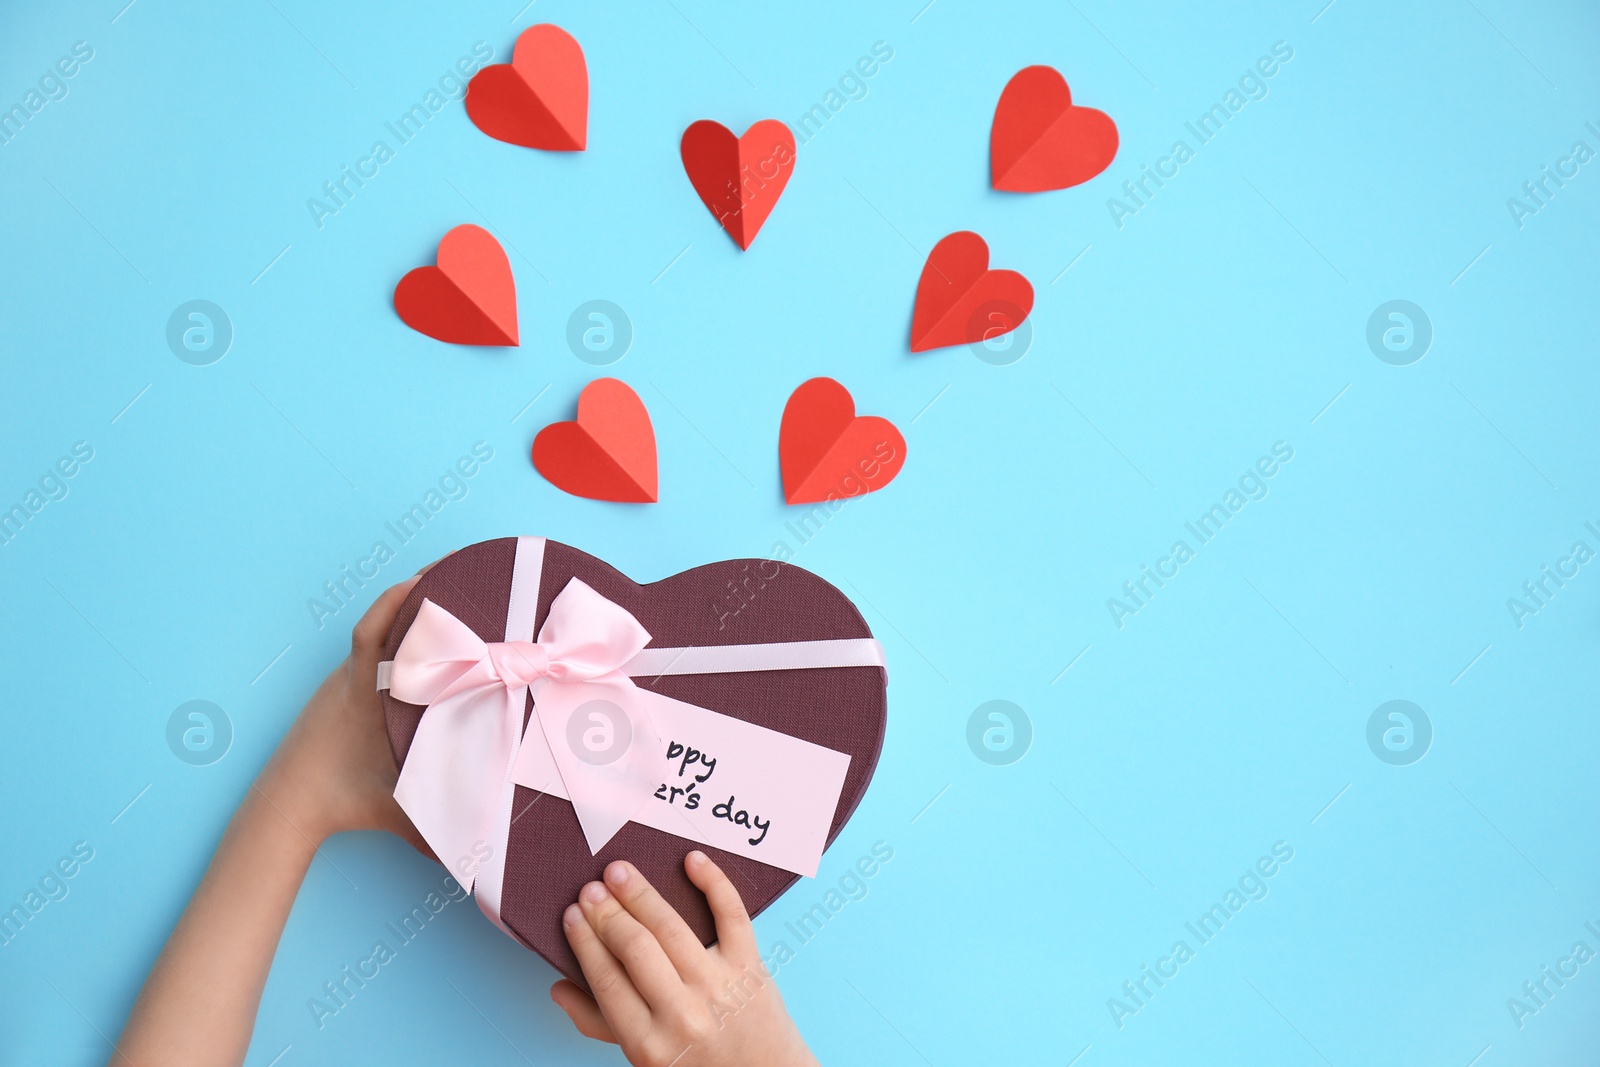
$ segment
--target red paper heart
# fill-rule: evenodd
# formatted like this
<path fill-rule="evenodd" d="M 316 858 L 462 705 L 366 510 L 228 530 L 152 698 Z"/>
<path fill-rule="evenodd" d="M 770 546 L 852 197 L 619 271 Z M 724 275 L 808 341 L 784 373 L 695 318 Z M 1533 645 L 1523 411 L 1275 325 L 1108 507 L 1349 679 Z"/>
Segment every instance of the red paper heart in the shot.
<path fill-rule="evenodd" d="M 710 119 L 694 122 L 683 134 L 680 149 L 684 169 L 702 201 L 742 250 L 748 248 L 773 209 L 789 180 L 795 161 L 795 141 L 789 128 L 779 120 L 765 119 L 751 126 L 742 137 L 735 137 L 729 129 Z"/>
<path fill-rule="evenodd" d="M 466 224 L 454 228 L 439 242 L 435 266 L 417 268 L 404 275 L 394 291 L 394 305 L 399 316 L 410 328 L 441 341 L 468 345 L 515 346 L 519 344 L 515 284 L 507 256 L 493 236 L 478 226 Z"/>
<path fill-rule="evenodd" d="M 581 151 L 585 149 L 589 90 L 585 58 L 580 43 L 558 26 L 543 24 L 530 27 L 518 37 L 511 63 L 488 66 L 471 79 L 465 103 L 468 116 L 479 129 L 495 139 L 532 148 L 559 151 Z"/>
<path fill-rule="evenodd" d="M 656 441 L 649 414 L 637 394 L 623 382 L 608 377 L 592 381 L 579 396 L 576 421 L 551 423 L 538 432 L 531 451 L 534 465 L 547 480 L 567 493 L 592 499 L 636 503 L 657 502 L 658 494 Z"/>
<path fill-rule="evenodd" d="M 781 422 L 779 452 L 786 500 L 790 505 L 853 497 L 882 488 L 897 476 L 907 455 L 904 437 L 890 421 L 876 416 L 857 416 L 852 396 L 839 382 L 825 376 L 805 381 L 788 399 Z"/>
<path fill-rule="evenodd" d="M 998 100 L 991 132 L 991 168 L 993 188 L 1013 192 L 1036 192 L 1073 187 L 1103 172 L 1115 156 L 1118 146 L 1118 132 L 1114 121 L 1102 111 L 1072 105 L 1070 90 L 1063 76 L 1051 66 L 1027 66 L 1012 77 Z"/>
<path fill-rule="evenodd" d="M 1025 277 L 1011 270 L 988 270 L 989 249 L 982 237 L 970 231 L 957 231 L 940 240 L 929 255 L 918 284 L 911 334 L 911 348 L 913 352 L 986 340 L 1015 330 L 1031 311 L 1034 289 Z"/>

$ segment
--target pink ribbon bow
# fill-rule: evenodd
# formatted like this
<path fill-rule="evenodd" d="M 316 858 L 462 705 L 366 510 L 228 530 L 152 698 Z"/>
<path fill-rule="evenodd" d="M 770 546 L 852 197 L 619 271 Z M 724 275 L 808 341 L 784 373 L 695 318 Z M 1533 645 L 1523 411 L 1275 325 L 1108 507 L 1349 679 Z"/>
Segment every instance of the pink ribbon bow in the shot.
<path fill-rule="evenodd" d="M 654 736 L 647 714 L 632 698 L 637 691 L 622 668 L 650 643 L 650 635 L 630 613 L 574 578 L 555 599 L 536 641 L 486 642 L 448 611 L 426 598 L 396 653 L 389 684 L 395 698 L 426 707 L 400 775 L 394 795 L 436 855 L 471 888 L 479 863 L 491 849 L 505 846 L 493 831 L 497 805 L 515 765 L 519 782 L 547 767 L 560 775 L 546 790 L 571 799 L 592 851 L 597 851 L 650 797 Z M 621 730 L 625 752 L 603 761 L 571 751 L 569 720 L 594 705 L 618 721 L 604 724 Z M 540 730 L 523 736 L 524 694 L 532 688 Z"/>

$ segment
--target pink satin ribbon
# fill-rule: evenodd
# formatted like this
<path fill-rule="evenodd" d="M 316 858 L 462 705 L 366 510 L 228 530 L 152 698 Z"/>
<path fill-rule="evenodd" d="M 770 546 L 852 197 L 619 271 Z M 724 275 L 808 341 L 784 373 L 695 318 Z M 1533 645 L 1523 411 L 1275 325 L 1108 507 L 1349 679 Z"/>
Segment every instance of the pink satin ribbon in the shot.
<path fill-rule="evenodd" d="M 532 689 L 542 731 L 592 850 L 597 852 L 650 796 L 653 785 L 648 715 L 630 705 L 635 686 L 622 669 L 649 643 L 650 635 L 630 613 L 574 578 L 555 599 L 536 641 L 485 642 L 451 613 L 427 599 L 398 649 L 390 674 L 390 691 L 400 700 L 428 707 L 407 756 L 394 794 L 437 856 L 457 873 L 475 868 L 472 858 L 503 844 L 490 826 L 494 805 L 515 760 L 525 704 L 523 691 Z M 636 739 L 616 762 L 594 766 L 570 755 L 562 735 L 566 723 L 552 722 L 540 703 L 562 708 L 587 694 L 606 698 L 628 715 Z"/>

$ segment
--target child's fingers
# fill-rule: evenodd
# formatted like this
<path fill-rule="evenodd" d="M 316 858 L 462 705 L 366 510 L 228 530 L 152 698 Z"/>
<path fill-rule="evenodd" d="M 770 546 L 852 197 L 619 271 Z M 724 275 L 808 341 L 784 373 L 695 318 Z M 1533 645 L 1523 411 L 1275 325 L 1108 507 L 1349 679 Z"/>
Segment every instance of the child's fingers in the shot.
<path fill-rule="evenodd" d="M 650 1021 L 650 1010 L 621 964 L 601 941 L 578 905 L 568 906 L 563 918 L 564 931 L 588 981 L 609 1028 L 613 1034 L 620 1032 L 626 1034 L 647 1032 Z"/>
<path fill-rule="evenodd" d="M 628 976 L 652 1011 L 670 1010 L 680 1006 L 686 986 L 654 935 L 626 910 L 601 882 L 591 882 L 579 893 L 579 903 L 584 915 L 600 940 L 615 958 L 626 968 Z"/>
<path fill-rule="evenodd" d="M 685 983 L 711 973 L 711 960 L 706 950 L 679 914 L 632 864 L 625 861 L 616 861 L 607 866 L 605 873 L 606 885 L 622 904 L 655 938 Z"/>
<path fill-rule="evenodd" d="M 354 627 L 352 633 L 352 649 L 359 666 L 365 667 L 368 661 L 375 665 L 402 603 L 420 578 L 435 566 L 439 559 L 422 566 L 412 577 L 386 589 L 374 602 Z"/>
<path fill-rule="evenodd" d="M 400 607 L 420 577 L 420 574 L 390 587 L 379 596 L 355 625 L 352 632 L 352 656 L 360 676 L 375 678 L 377 662 Z"/>
<path fill-rule="evenodd" d="M 615 1044 L 619 1043 L 595 1001 L 572 982 L 564 979 L 551 986 L 551 998 L 569 1017 L 579 1032 L 589 1038 Z"/>
<path fill-rule="evenodd" d="M 687 856 L 685 862 L 686 872 L 691 880 L 706 896 L 715 921 L 719 943 L 723 951 L 740 962 L 753 962 L 759 960 L 759 953 L 750 919 L 738 891 L 720 868 L 703 852 L 694 849 Z"/>

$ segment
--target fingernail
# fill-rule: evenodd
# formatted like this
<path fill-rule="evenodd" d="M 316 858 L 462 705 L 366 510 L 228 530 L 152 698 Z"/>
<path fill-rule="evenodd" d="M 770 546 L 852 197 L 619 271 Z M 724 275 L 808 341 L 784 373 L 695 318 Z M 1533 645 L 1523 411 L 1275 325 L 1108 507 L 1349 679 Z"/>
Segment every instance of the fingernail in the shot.
<path fill-rule="evenodd" d="M 566 909 L 563 916 L 564 923 L 568 926 L 576 926 L 583 916 L 579 905 L 573 904 Z"/>
<path fill-rule="evenodd" d="M 707 855 L 698 850 L 693 850 L 687 855 L 690 862 L 697 865 L 709 862 Z"/>
<path fill-rule="evenodd" d="M 597 904 L 606 900 L 609 894 L 604 885 L 599 882 L 591 882 L 586 885 L 580 894 L 581 898 L 593 904 Z"/>
<path fill-rule="evenodd" d="M 629 876 L 627 865 L 619 860 L 607 866 L 605 873 L 605 880 L 615 885 L 621 886 L 627 882 Z"/>

